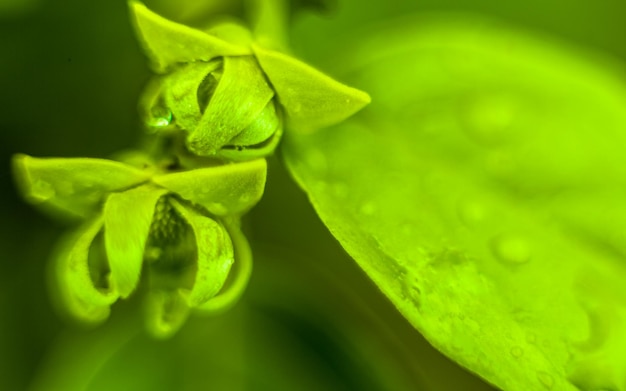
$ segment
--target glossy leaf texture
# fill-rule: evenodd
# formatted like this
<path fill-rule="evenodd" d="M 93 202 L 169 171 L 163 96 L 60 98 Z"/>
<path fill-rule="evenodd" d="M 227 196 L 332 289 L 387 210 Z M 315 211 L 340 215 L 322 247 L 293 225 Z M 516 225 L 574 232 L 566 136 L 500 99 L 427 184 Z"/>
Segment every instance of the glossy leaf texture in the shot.
<path fill-rule="evenodd" d="M 412 324 L 439 350 L 503 390 L 626 390 L 626 292 L 622 287 L 626 274 L 626 162 L 623 151 L 626 144 L 626 83 L 620 65 L 541 36 L 533 36 L 490 20 L 456 16 L 414 18 L 379 27 L 353 41 L 353 49 L 337 58 L 347 81 L 371 94 L 373 103 L 355 118 L 335 127 L 309 134 L 288 132 L 283 151 L 288 167 L 333 235 Z"/>

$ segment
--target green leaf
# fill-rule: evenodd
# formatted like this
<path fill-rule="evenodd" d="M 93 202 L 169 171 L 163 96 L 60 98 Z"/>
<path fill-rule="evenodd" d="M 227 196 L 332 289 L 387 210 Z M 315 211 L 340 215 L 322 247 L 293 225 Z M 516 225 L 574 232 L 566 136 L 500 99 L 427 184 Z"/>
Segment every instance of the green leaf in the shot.
<path fill-rule="evenodd" d="M 139 2 L 132 0 L 129 4 L 132 21 L 139 39 L 146 53 L 152 61 L 155 72 L 163 73 L 175 65 L 197 61 L 208 61 L 221 56 L 238 56 L 250 54 L 250 49 L 232 44 L 196 29 L 168 20 L 152 12 Z"/>
<path fill-rule="evenodd" d="M 266 179 L 267 163 L 263 158 L 251 161 L 204 168 L 184 172 L 161 175 L 153 177 L 153 182 L 179 195 L 185 199 L 200 205 L 205 208 L 211 213 L 218 216 L 235 215 L 243 214 L 258 202 L 263 194 Z"/>
<path fill-rule="evenodd" d="M 376 32 L 376 37 L 361 37 L 354 49 L 336 60 L 351 72 L 351 81 L 372 93 L 374 103 L 359 116 L 338 127 L 313 134 L 287 133 L 284 151 L 288 166 L 331 232 L 403 314 L 437 349 L 504 390 L 572 390 L 626 389 L 626 292 L 622 286 L 626 275 L 626 203 L 626 163 L 623 150 L 626 143 L 626 87 L 622 74 L 614 73 L 607 62 L 486 20 L 422 19 Z"/>
<path fill-rule="evenodd" d="M 147 185 L 122 192 L 112 194 L 107 198 L 104 208 L 104 234 L 107 257 L 111 271 L 110 276 L 111 282 L 122 298 L 126 298 L 136 287 L 139 279 L 143 262 L 145 247 L 148 238 L 156 204 L 161 197 L 166 194 L 166 190 Z"/>
<path fill-rule="evenodd" d="M 191 289 L 182 292 L 188 304 L 192 308 L 203 304 L 219 292 L 227 278 L 231 267 L 234 261 L 234 255 L 232 243 L 228 234 L 223 226 L 215 220 L 204 216 L 178 202 L 172 201 L 175 208 L 192 229 L 195 237 L 196 251 L 196 262 L 197 268 L 194 282 Z"/>
<path fill-rule="evenodd" d="M 67 311 L 76 318 L 89 323 L 97 323 L 105 320 L 109 315 L 110 305 L 116 301 L 119 296 L 114 288 L 102 289 L 95 286 L 89 267 L 89 252 L 95 237 L 101 230 L 103 226 L 103 219 L 99 217 L 86 223 L 75 232 L 61 241 L 58 253 L 55 257 L 54 274 L 57 290 L 57 296 L 62 310 Z"/>
<path fill-rule="evenodd" d="M 36 158 L 25 155 L 19 154 L 13 157 L 13 171 L 20 191 L 28 201 L 49 211 L 76 217 L 85 217 L 93 213 L 100 202 L 102 202 L 107 193 L 139 184 L 148 180 L 150 174 L 121 163 L 103 159 L 81 158 Z"/>
<path fill-rule="evenodd" d="M 274 95 L 274 91 L 268 84 L 262 71 L 256 61 L 251 55 L 242 57 L 224 57 L 223 73 L 208 106 L 197 127 L 191 130 L 187 143 L 191 151 L 202 156 L 214 155 L 215 153 L 246 128 L 261 114 Z M 261 135 L 261 141 L 265 140 L 265 135 Z"/>
<path fill-rule="evenodd" d="M 341 122 L 361 109 L 371 101 L 367 93 L 347 86 L 338 82 L 308 65 L 290 56 L 274 51 L 264 49 L 258 46 L 254 46 L 254 52 L 263 70 L 270 81 L 285 111 L 288 129 L 300 132 L 309 132 Z"/>

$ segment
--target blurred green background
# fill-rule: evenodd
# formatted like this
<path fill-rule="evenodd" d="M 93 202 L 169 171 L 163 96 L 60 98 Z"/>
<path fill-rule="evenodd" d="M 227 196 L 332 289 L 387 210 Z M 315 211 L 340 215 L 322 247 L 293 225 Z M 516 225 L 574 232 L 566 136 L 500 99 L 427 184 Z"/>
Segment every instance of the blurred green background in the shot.
<path fill-rule="evenodd" d="M 172 340 L 156 343 L 141 333 L 137 304 L 133 300 L 114 306 L 112 319 L 102 328 L 87 331 L 65 323 L 55 314 L 48 299 L 45 276 L 48 254 L 66 227 L 43 216 L 20 200 L 13 187 L 9 164 L 11 155 L 17 152 L 38 156 L 79 156 L 106 157 L 121 149 L 132 147 L 141 137 L 135 102 L 150 73 L 131 29 L 125 1 L 29 0 L 0 0 L 0 70 L 2 186 L 0 252 L 0 390 L 71 390 L 112 390 L 486 390 L 491 388 L 434 351 L 375 288 L 319 222 L 304 196 L 288 177 L 279 158 L 271 159 L 266 196 L 245 221 L 255 256 L 255 272 L 245 300 L 232 311 L 218 318 L 194 319 Z M 395 0 L 372 2 L 341 0 L 325 2 L 293 1 L 301 10 L 295 13 L 291 39 L 295 54 L 332 73 L 332 53 L 350 45 L 345 39 L 379 21 L 415 13 L 450 11 L 486 14 L 524 28 L 551 35 L 626 61 L 626 3 L 622 0 L 529 0 L 522 2 L 487 0 Z M 242 7 L 237 1 L 218 6 L 191 0 L 180 1 L 152 0 L 145 4 L 182 21 L 199 22 L 207 10 L 239 12 Z"/>

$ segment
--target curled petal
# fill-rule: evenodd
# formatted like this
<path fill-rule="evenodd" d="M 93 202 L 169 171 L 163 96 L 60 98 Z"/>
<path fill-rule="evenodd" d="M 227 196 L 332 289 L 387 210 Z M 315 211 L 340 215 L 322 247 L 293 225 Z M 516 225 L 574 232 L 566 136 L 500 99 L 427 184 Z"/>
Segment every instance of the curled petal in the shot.
<path fill-rule="evenodd" d="M 176 64 L 198 61 L 207 61 L 222 56 L 237 56 L 250 54 L 250 49 L 233 44 L 198 30 L 166 19 L 154 13 L 138 2 L 132 1 L 130 5 L 131 18 L 139 38 L 146 53 L 152 61 L 155 72 L 163 73 Z"/>
<path fill-rule="evenodd" d="M 264 158 L 245 162 L 205 168 L 153 177 L 153 182 L 179 195 L 183 198 L 202 206 L 215 215 L 219 216 L 243 214 L 259 201 L 264 191 L 266 176 L 267 164 Z"/>
<path fill-rule="evenodd" d="M 167 75 L 163 78 L 164 88 L 164 100 L 166 105 L 172 112 L 175 119 L 176 125 L 185 130 L 191 131 L 196 128 L 201 118 L 205 108 L 200 106 L 198 94 L 199 87 L 205 79 L 210 76 L 210 73 L 218 69 L 221 65 L 220 61 L 216 60 L 209 62 L 197 62 L 188 64 Z"/>
<path fill-rule="evenodd" d="M 182 291 L 190 307 L 196 307 L 206 302 L 220 291 L 226 280 L 234 260 L 233 246 L 228 233 L 220 223 L 197 212 L 173 200 L 172 203 L 181 216 L 189 225 L 194 233 L 196 246 L 196 262 L 197 268 L 194 282 L 191 289 Z"/>
<path fill-rule="evenodd" d="M 369 104 L 371 100 L 367 93 L 340 83 L 310 66 L 288 55 L 254 46 L 255 55 L 265 73 L 275 90 L 279 100 L 285 111 L 288 129 L 303 132 L 309 132 L 341 122 Z"/>
<path fill-rule="evenodd" d="M 135 288 L 138 282 L 142 266 L 145 247 L 153 217 L 156 204 L 160 197 L 166 194 L 166 190 L 147 185 L 118 193 L 113 193 L 107 198 L 104 209 L 104 236 L 107 255 L 111 272 L 111 282 L 117 289 L 123 298 L 127 297 Z"/>
<path fill-rule="evenodd" d="M 117 300 L 118 295 L 112 287 L 106 289 L 96 287 L 90 273 L 89 260 L 89 252 L 95 237 L 103 227 L 103 218 L 100 216 L 87 223 L 71 235 L 61 242 L 58 253 L 56 257 L 52 276 L 56 287 L 57 298 L 62 309 L 67 311 L 73 316 L 85 322 L 100 322 L 108 318 L 110 305 Z"/>
<path fill-rule="evenodd" d="M 187 319 L 189 312 L 189 308 L 186 301 L 182 296 L 179 291 L 161 290 L 151 290 L 147 295 L 145 302 L 145 307 L 146 315 L 145 320 L 147 329 L 154 337 L 165 339 L 177 332 Z"/>
<path fill-rule="evenodd" d="M 222 289 L 217 295 L 195 308 L 198 312 L 206 314 L 216 314 L 221 313 L 229 309 L 239 300 L 248 284 L 252 271 L 252 253 L 248 241 L 241 231 L 239 225 L 239 219 L 225 219 L 223 223 L 232 241 L 234 250 L 235 262 L 229 278 Z"/>
<path fill-rule="evenodd" d="M 196 129 L 189 135 L 187 142 L 191 151 L 198 155 L 205 156 L 213 155 L 231 140 L 256 120 L 266 107 L 274 95 L 273 89 L 269 86 L 261 69 L 253 56 L 244 56 L 242 57 L 224 57 L 223 73 L 207 108 Z M 268 137 L 261 136 L 261 141 Z"/>
<path fill-rule="evenodd" d="M 94 212 L 96 207 L 103 199 L 106 193 L 122 189 L 145 182 L 149 177 L 149 173 L 134 168 L 125 164 L 109 160 L 88 158 L 36 158 L 25 155 L 20 154 L 13 156 L 13 164 L 14 174 L 21 192 L 28 201 L 50 211 L 76 217 L 85 217 Z"/>
<path fill-rule="evenodd" d="M 283 131 L 282 121 L 277 111 L 276 107 L 275 100 L 271 100 L 252 124 L 241 132 L 219 151 L 218 156 L 231 161 L 241 161 L 255 159 L 270 155 L 275 149 L 280 141 Z"/>

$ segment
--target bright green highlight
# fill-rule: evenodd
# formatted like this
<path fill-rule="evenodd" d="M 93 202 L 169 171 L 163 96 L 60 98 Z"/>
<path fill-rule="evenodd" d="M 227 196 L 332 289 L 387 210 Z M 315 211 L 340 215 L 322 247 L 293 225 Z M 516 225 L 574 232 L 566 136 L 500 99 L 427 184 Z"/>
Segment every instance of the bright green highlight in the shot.
<path fill-rule="evenodd" d="M 341 122 L 368 104 L 370 100 L 367 94 L 338 82 L 296 59 L 265 47 L 281 47 L 283 43 L 271 44 L 271 36 L 281 36 L 281 32 L 268 29 L 267 23 L 273 12 L 281 8 L 278 2 L 271 7 L 263 5 L 255 30 L 263 35 L 261 40 L 255 43 L 253 37 L 244 33 L 241 26 L 231 23 L 213 26 L 205 32 L 169 21 L 153 13 L 140 3 L 132 2 L 130 8 L 140 42 L 159 75 L 156 82 L 150 84 L 142 101 L 145 121 L 151 131 L 174 124 L 187 133 L 187 148 L 196 155 L 216 157 L 228 160 L 245 160 L 259 158 L 272 153 L 278 143 L 284 124 L 289 130 L 308 132 Z"/>
<path fill-rule="evenodd" d="M 102 159 L 60 158 L 40 159 L 18 154 L 14 159 L 15 174 L 20 182 L 20 188 L 27 199 L 46 209 L 67 214 L 67 205 L 79 204 L 85 223 L 63 241 L 55 258 L 53 278 L 57 287 L 57 299 L 59 306 L 76 318 L 89 323 L 101 322 L 108 317 L 110 305 L 120 297 L 124 299 L 139 287 L 143 273 L 147 271 L 146 317 L 147 327 L 156 337 L 168 337 L 182 325 L 190 309 L 202 307 L 204 312 L 217 312 L 232 305 L 244 289 L 250 274 L 250 253 L 244 237 L 239 233 L 238 218 L 260 200 L 264 189 L 267 167 L 264 159 L 242 163 L 200 168 L 183 172 L 163 172 L 152 165 L 141 171 L 122 163 Z M 240 262 L 231 281 L 225 291 L 220 291 L 229 278 L 231 266 Z M 128 179 L 133 173 L 134 183 Z M 237 236 L 233 243 L 231 235 Z"/>
<path fill-rule="evenodd" d="M 288 133 L 284 150 L 287 163 L 329 229 L 410 322 L 442 352 L 504 390 L 626 390 L 626 293 L 622 285 L 626 276 L 624 234 L 626 219 L 624 146 L 626 142 L 626 85 L 603 62 L 585 59 L 582 54 L 488 21 L 452 18 L 420 18 L 362 38 L 353 51 L 336 60 L 350 72 L 352 82 L 370 91 L 374 103 L 359 117 L 331 129 L 310 134 Z"/>

